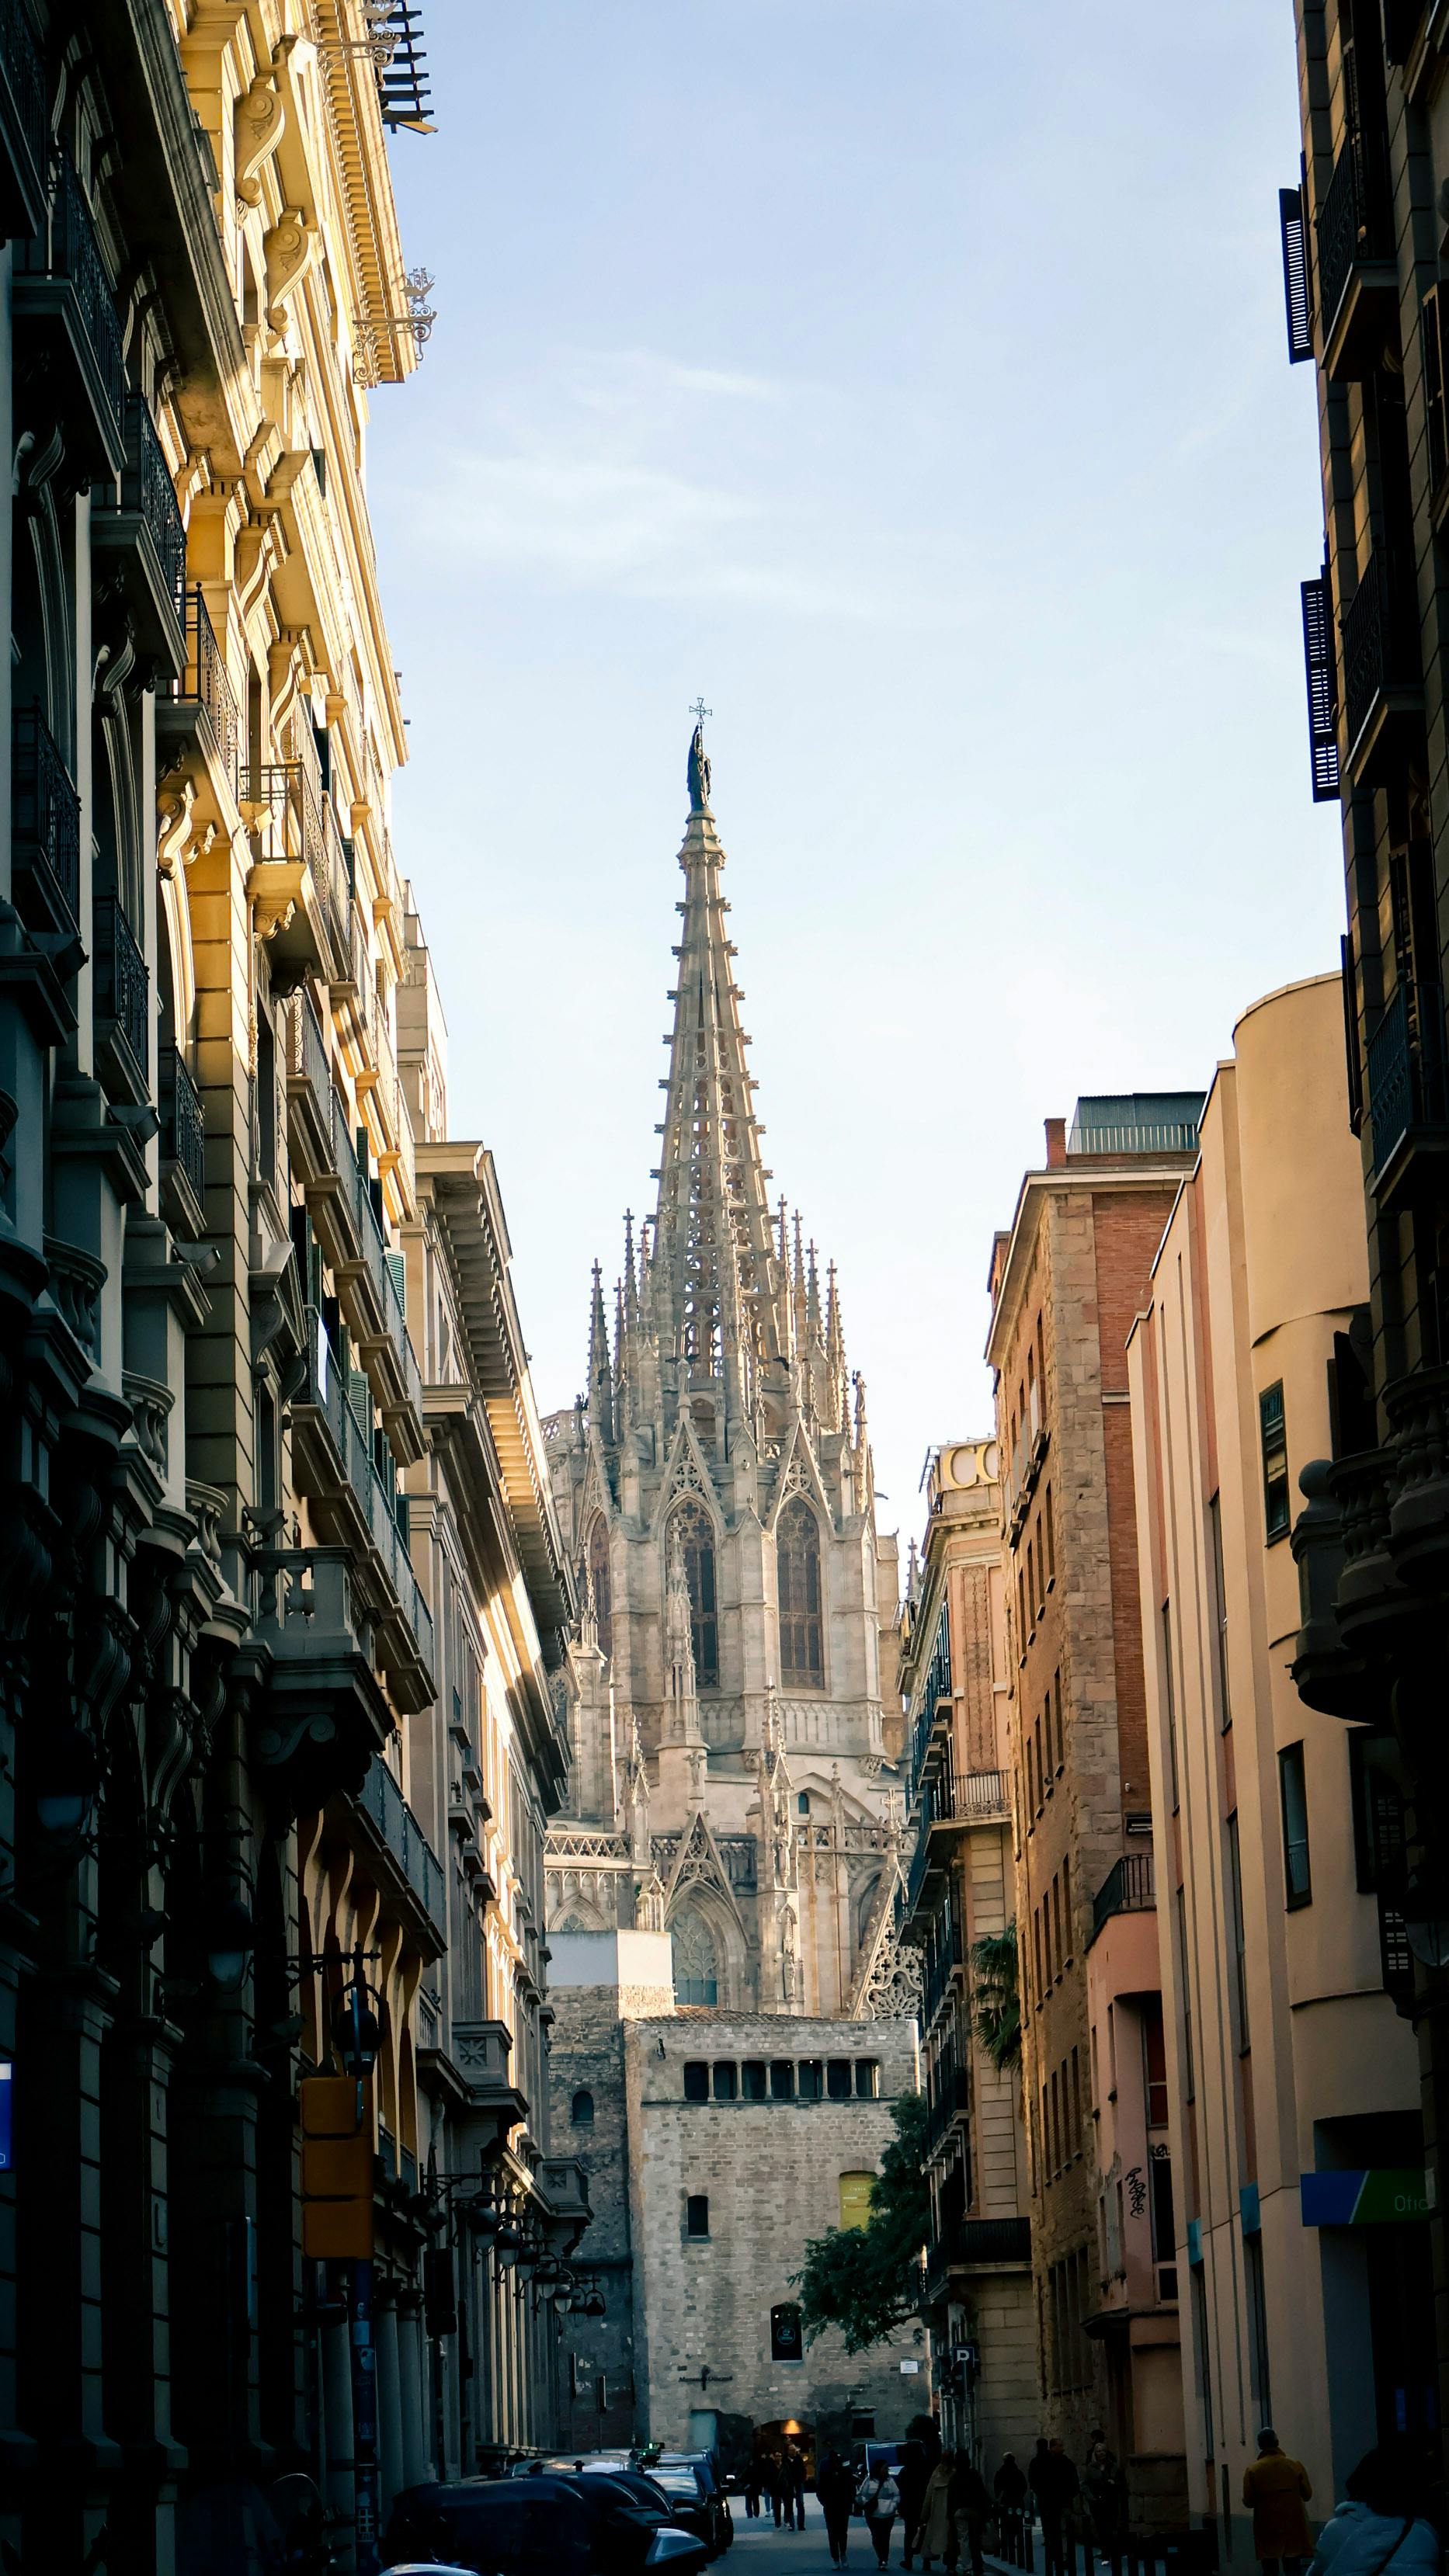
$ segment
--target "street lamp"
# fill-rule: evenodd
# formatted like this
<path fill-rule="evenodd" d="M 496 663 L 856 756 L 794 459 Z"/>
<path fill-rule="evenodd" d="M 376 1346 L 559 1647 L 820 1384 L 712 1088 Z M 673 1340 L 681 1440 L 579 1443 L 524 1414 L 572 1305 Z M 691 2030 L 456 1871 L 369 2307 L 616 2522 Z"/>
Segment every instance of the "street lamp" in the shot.
<path fill-rule="evenodd" d="M 255 1927 L 250 1912 L 237 1898 L 231 1898 L 220 1904 L 212 1914 L 208 1927 L 206 1954 L 208 1973 L 214 1986 L 223 1994 L 235 1994 L 243 1985 L 255 1944 Z"/>
<path fill-rule="evenodd" d="M 522 2234 L 510 2213 L 505 2212 L 500 2221 L 494 2240 L 494 2253 L 501 2270 L 510 2271 L 518 2261 L 522 2245 Z"/>

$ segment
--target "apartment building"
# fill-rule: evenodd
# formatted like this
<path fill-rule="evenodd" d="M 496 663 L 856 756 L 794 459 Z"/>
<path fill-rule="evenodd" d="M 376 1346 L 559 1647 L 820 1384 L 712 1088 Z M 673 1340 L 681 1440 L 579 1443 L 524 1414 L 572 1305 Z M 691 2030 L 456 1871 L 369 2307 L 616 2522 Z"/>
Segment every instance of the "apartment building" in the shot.
<path fill-rule="evenodd" d="M 1167 2143 L 1166 2112 L 1155 2077 L 1161 2025 L 1127 1343 L 1180 1182 L 1196 1152 L 1198 1093 L 1083 1097 L 1071 1121 L 1048 1121 L 1045 1165 L 1024 1175 L 1011 1228 L 995 1240 L 987 1356 L 995 1374 L 1012 1694 L 1011 1737 L 1033 2279 L 1042 2419 L 1080 2460 L 1089 2430 L 1102 2424 L 1126 2466 L 1134 2527 L 1141 2535 L 1178 2528 L 1185 2515 L 1176 2279 L 1166 2180 L 1143 2187 Z"/>
<path fill-rule="evenodd" d="M 902 1623 L 901 1685 L 907 1713 L 907 1873 L 903 1912 L 905 1938 L 921 1953 L 921 2083 L 930 2105 L 927 2158 L 932 2217 L 926 2264 L 927 2315 L 942 2439 L 993 2474 L 1005 2450 L 1029 2457 L 1039 2418 L 1019 2037 L 1012 2046 L 1012 2021 L 1019 2006 L 1003 1545 L 996 1442 L 989 1438 L 942 1444 L 929 1455 L 924 1475 L 927 1517 L 919 1554 L 913 1550 Z"/>
<path fill-rule="evenodd" d="M 1307 1611 L 1294 1671 L 1307 1706 L 1334 1717 L 1395 1727 L 1408 1783 L 1411 1841 L 1399 1875 L 1415 1974 L 1426 2153 L 1437 2174 L 1449 2064 L 1449 1896 L 1442 1857 L 1449 1841 L 1434 1709 L 1449 1636 L 1449 1481 L 1444 1467 L 1443 1373 L 1449 1350 L 1445 942 L 1449 887 L 1449 802 L 1445 766 L 1446 603 L 1440 542 L 1449 496 L 1445 403 L 1444 189 L 1449 179 L 1449 29 L 1428 0 L 1302 0 L 1296 15 L 1302 146 L 1301 177 L 1281 198 L 1290 358 L 1316 366 L 1325 557 L 1303 587 L 1312 795 L 1341 805 L 1347 913 L 1343 960 L 1349 1117 L 1359 1140 L 1367 1227 L 1371 1411 L 1316 1485 L 1297 1535 Z M 1440 2296 L 1440 2422 L 1449 2396 L 1449 2301 Z M 1446 2194 L 1438 2188 L 1430 2227 L 1441 2234 Z"/>
<path fill-rule="evenodd" d="M 1174 2258 L 1184 2306 L 1183 2389 L 1191 2511 L 1229 2564 L 1253 2564 L 1252 2533 L 1239 2498 L 1260 2425 L 1271 2421 L 1310 2472 L 1317 2513 L 1327 2514 L 1352 2466 L 1375 2441 L 1434 2421 L 1431 2272 L 1424 2201 L 1416 2051 L 1402 2007 L 1413 1988 L 1403 1918 L 1383 1886 L 1382 1853 L 1403 1836 L 1386 1737 L 1304 1706 L 1289 1674 L 1301 1609 L 1290 1538 L 1295 1474 L 1361 1428 L 1368 1321 L 1358 1153 L 1348 1125 L 1340 981 L 1332 975 L 1274 992 L 1243 1015 L 1203 1105 L 1199 1162 L 1183 1183 L 1129 1347 L 1162 1991 L 1162 2081 L 1176 2214 Z"/>
<path fill-rule="evenodd" d="M 0 816 L 0 1277 L 0 1559 L 8 1649 L 0 1676 L 0 2054 L 14 2135 L 0 2163 L 0 2540 L 22 2560 L 151 2570 L 249 2563 L 282 2540 L 279 2474 L 308 2480 L 342 2566 L 367 2557 L 394 2488 L 492 2442 L 546 2438 L 555 2354 L 487 2247 L 486 2211 L 537 2264 L 558 2259 L 588 2215 L 577 2171 L 548 2163 L 540 2078 L 542 1822 L 560 1799 L 565 1736 L 555 1688 L 571 1594 L 552 1521 L 491 1167 L 470 1144 L 464 1195 L 435 1207 L 438 1114 L 398 1063 L 421 940 L 390 840 L 390 782 L 406 745 L 362 482 L 370 401 L 411 373 L 427 318 L 402 258 L 387 150 L 399 124 L 426 122 L 415 9 L 247 0 L 221 11 L 164 0 L 62 11 L 18 3 L 0 14 L 0 202 L 7 241 L 0 366 L 15 472 L 1 574 L 12 633 L 0 693 L 9 782 Z M 360 2149 L 357 2237 L 329 2260 L 312 2140 L 329 2074 Z M 451 1484 L 433 1434 L 463 1384 L 480 1431 Z M 475 2212 L 471 2305 L 458 2282 L 462 2209 Z M 469 1578 L 451 1591 L 438 1531 L 449 1522 Z M 428 1244 L 455 1300 L 427 1297 Z"/>

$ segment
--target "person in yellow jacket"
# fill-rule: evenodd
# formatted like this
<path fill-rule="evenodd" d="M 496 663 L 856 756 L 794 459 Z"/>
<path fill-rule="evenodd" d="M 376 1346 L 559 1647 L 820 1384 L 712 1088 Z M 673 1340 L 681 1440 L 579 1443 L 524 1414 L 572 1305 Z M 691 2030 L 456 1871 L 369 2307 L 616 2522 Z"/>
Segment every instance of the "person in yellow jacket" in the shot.
<path fill-rule="evenodd" d="M 1276 2576 L 1281 2567 L 1284 2576 L 1298 2576 L 1313 2552 L 1313 2539 L 1305 2507 L 1313 2492 L 1303 2464 L 1285 2453 L 1273 2427 L 1264 2427 L 1258 2434 L 1258 2458 L 1244 2471 L 1242 2503 L 1252 2511 L 1254 2552 L 1262 2567 Z"/>

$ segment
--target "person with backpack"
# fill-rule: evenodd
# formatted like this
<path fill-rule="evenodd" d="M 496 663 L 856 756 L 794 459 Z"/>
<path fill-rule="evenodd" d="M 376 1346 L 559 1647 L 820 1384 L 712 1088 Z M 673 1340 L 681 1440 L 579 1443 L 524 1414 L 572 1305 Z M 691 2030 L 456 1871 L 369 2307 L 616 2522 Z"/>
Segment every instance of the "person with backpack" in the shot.
<path fill-rule="evenodd" d="M 891 2470 L 887 2467 L 878 2472 L 868 2469 L 857 2493 L 857 2503 L 867 2523 L 867 2527 L 875 2552 L 877 2566 L 884 2568 L 889 2562 L 891 2529 L 900 2505 L 899 2491 Z"/>

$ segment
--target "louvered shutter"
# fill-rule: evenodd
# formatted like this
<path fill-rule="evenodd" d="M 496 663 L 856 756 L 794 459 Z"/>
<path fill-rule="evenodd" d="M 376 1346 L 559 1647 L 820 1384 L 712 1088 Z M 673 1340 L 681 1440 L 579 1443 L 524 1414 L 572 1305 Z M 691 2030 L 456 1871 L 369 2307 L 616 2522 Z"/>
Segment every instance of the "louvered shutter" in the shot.
<path fill-rule="evenodd" d="M 1302 615 L 1310 732 L 1313 800 L 1334 801 L 1339 795 L 1339 758 L 1337 738 L 1337 674 L 1332 623 L 1330 578 L 1326 562 L 1321 576 L 1301 585 Z"/>
<path fill-rule="evenodd" d="M 1279 201 L 1287 328 L 1290 364 L 1313 360 L 1307 238 L 1302 197 L 1300 190 L 1280 190 Z"/>
<path fill-rule="evenodd" d="M 1446 430 L 1442 329 L 1444 297 L 1437 286 L 1426 293 L 1421 310 L 1421 344 L 1431 493 L 1436 492 L 1449 464 L 1449 435 Z"/>

